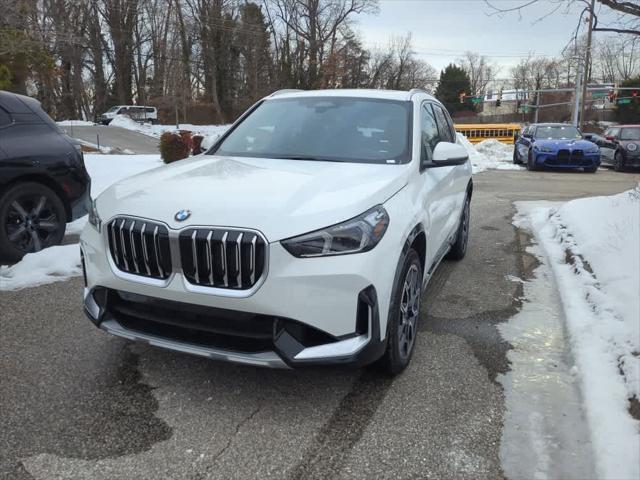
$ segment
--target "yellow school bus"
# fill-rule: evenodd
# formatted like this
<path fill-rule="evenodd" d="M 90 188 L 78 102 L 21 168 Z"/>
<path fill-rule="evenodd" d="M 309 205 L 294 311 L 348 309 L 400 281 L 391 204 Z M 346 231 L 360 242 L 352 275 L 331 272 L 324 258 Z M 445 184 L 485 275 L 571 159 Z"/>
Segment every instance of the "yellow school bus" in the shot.
<path fill-rule="evenodd" d="M 518 124 L 506 124 L 455 124 L 455 130 L 465 136 L 473 144 L 489 139 L 495 139 L 503 143 L 510 144 L 514 144 L 516 139 L 516 133 L 520 133 L 522 127 Z"/>

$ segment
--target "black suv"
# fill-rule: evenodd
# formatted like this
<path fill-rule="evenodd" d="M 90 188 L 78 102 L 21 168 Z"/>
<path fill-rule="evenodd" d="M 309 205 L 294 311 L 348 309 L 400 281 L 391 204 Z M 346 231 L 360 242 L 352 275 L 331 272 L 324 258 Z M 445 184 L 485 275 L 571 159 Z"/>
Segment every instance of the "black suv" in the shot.
<path fill-rule="evenodd" d="M 26 96 L 0 91 L 0 261 L 17 261 L 26 254 L 60 243 L 64 236 L 67 223 L 87 214 L 90 206 L 90 178 L 85 168 L 83 155 L 79 145 L 60 131 L 55 123 L 41 108 L 39 102 Z"/>

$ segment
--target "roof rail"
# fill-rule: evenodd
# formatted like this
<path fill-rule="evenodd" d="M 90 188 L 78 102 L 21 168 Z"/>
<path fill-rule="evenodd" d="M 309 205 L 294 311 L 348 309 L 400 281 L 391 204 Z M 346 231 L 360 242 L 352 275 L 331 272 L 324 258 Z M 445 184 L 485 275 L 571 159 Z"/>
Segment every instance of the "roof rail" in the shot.
<path fill-rule="evenodd" d="M 412 88 L 408 93 L 408 100 L 412 98 L 413 96 L 414 95 L 420 93 L 427 94 L 427 92 L 422 89 L 416 88 Z"/>
<path fill-rule="evenodd" d="M 274 97 L 282 94 L 296 92 L 304 91 L 300 89 L 282 89 L 274 92 L 270 95 L 268 96 L 270 97 Z"/>

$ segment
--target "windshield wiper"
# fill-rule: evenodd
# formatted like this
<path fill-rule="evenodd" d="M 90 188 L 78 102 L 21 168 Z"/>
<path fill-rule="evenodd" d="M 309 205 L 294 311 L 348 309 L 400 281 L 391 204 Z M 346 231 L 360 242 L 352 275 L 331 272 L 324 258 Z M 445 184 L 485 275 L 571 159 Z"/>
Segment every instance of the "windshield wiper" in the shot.
<path fill-rule="evenodd" d="M 312 156 L 298 155 L 291 155 L 287 156 L 285 155 L 283 156 L 278 156 L 273 158 L 289 160 L 316 161 L 335 162 L 342 163 L 342 160 L 332 159 Z"/>

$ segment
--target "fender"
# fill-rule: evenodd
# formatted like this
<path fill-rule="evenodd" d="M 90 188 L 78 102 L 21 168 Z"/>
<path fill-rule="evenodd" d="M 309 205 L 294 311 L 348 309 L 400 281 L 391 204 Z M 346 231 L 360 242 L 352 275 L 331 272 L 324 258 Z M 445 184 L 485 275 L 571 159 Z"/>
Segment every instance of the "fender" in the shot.
<path fill-rule="evenodd" d="M 418 223 L 409 233 L 403 245 L 397 264 L 394 276 L 393 284 L 387 317 L 387 323 L 385 329 L 385 341 L 388 336 L 389 320 L 391 313 L 395 307 L 394 299 L 396 298 L 397 288 L 399 287 L 398 282 L 401 271 L 406 255 L 414 241 L 421 233 L 425 235 L 425 244 L 426 242 L 426 231 L 422 223 Z M 424 280 L 424 271 L 423 273 L 423 282 Z M 423 264 L 423 270 L 425 268 Z"/>

